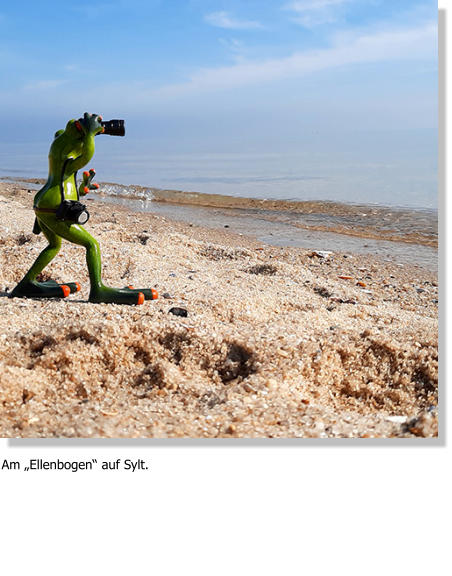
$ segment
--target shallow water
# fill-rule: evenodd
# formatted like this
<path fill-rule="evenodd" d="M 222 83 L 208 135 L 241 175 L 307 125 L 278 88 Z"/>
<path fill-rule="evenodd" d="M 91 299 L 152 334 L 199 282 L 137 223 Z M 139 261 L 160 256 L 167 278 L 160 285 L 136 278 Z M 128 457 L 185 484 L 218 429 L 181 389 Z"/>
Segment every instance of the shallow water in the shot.
<path fill-rule="evenodd" d="M 93 195 L 93 201 L 105 201 L 143 212 L 149 212 L 188 223 L 213 228 L 226 228 L 235 233 L 251 236 L 264 243 L 276 246 L 299 247 L 315 250 L 324 250 L 374 255 L 384 260 L 421 266 L 436 272 L 438 261 L 438 251 L 436 247 L 410 242 L 381 240 L 360 235 L 352 235 L 328 231 L 327 223 L 330 216 L 326 212 L 323 230 L 319 230 L 299 227 L 291 220 L 289 215 L 276 212 L 276 217 L 266 211 L 226 208 L 218 208 L 168 203 L 114 195 Z M 429 228 L 434 227 L 433 218 L 420 215 L 417 225 L 424 234 L 420 223 L 426 218 Z M 316 215 L 317 220 L 321 219 L 321 214 Z"/>
<path fill-rule="evenodd" d="M 181 206 L 186 205 L 222 209 L 235 209 L 238 214 L 250 216 L 273 223 L 287 224 L 295 228 L 322 231 L 336 232 L 342 234 L 436 246 L 438 238 L 437 210 L 428 209 L 412 209 L 318 201 L 265 200 L 252 198 L 234 197 L 217 194 L 203 194 L 134 186 L 124 186 L 116 184 L 103 184 L 100 193 L 105 198 L 122 198 L 126 201 L 140 200 L 146 202 L 150 201 Z"/>
<path fill-rule="evenodd" d="M 108 183 L 101 183 L 100 193 L 89 193 L 92 201 L 113 203 L 136 211 L 153 213 L 194 224 L 214 228 L 227 228 L 236 233 L 252 236 L 265 243 L 277 246 L 300 247 L 315 250 L 326 250 L 375 255 L 385 260 L 418 265 L 436 272 L 438 261 L 438 219 L 436 209 L 413 209 L 316 201 L 267 200 L 226 196 L 215 194 L 188 193 L 179 191 Z M 43 182 L 35 179 L 13 180 L 33 190 L 39 189 Z"/>

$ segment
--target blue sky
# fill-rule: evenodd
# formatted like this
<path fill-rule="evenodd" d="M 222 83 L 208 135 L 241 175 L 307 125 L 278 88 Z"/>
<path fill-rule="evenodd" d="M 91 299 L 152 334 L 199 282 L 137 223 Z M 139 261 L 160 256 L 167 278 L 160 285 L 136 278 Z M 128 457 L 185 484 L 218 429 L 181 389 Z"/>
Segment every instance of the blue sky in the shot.
<path fill-rule="evenodd" d="M 435 1 L 379 0 L 117 0 L 69 2 L 42 0 L 38 2 L 19 1 L 0 4 L 0 101 L 3 127 L 1 139 L 42 139 L 69 119 L 88 111 L 126 119 L 131 137 L 152 139 L 168 149 L 260 149 L 278 150 L 304 143 L 311 134 L 401 131 L 436 131 L 437 97 L 437 5 Z"/>

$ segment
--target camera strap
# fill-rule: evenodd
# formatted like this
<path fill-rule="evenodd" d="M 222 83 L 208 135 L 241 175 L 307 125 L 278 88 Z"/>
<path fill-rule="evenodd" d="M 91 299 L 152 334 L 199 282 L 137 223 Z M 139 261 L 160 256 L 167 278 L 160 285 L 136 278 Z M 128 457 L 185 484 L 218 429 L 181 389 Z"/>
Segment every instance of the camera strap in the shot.
<path fill-rule="evenodd" d="M 57 209 L 47 208 L 39 208 L 35 207 L 33 208 L 36 213 L 56 213 L 57 211 Z"/>

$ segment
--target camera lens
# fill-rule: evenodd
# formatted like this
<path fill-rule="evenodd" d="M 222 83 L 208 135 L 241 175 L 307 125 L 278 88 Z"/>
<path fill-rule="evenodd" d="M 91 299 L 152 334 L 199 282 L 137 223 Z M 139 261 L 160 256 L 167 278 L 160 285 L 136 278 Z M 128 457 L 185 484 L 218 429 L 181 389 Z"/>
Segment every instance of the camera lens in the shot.
<path fill-rule="evenodd" d="M 103 133 L 108 135 L 119 136 L 125 136 L 125 129 L 124 120 L 120 119 L 114 119 L 107 121 L 101 121 L 100 124 L 104 127 Z"/>
<path fill-rule="evenodd" d="M 78 215 L 77 222 L 79 224 L 85 224 L 89 219 L 89 214 L 87 211 L 83 211 Z"/>

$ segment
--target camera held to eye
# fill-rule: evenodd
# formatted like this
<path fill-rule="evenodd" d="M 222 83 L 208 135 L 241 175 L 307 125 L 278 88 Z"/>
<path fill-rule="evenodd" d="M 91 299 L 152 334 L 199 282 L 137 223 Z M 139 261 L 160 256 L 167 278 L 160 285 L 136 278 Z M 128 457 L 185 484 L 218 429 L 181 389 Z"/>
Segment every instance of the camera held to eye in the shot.
<path fill-rule="evenodd" d="M 125 131 L 124 120 L 120 119 L 114 119 L 107 121 L 102 121 L 100 122 L 104 129 L 102 133 L 104 134 L 116 136 L 125 136 Z"/>

